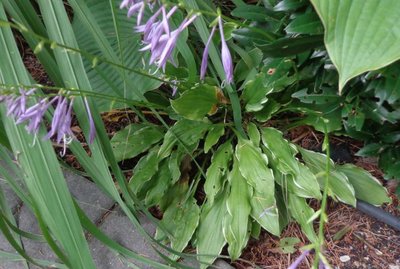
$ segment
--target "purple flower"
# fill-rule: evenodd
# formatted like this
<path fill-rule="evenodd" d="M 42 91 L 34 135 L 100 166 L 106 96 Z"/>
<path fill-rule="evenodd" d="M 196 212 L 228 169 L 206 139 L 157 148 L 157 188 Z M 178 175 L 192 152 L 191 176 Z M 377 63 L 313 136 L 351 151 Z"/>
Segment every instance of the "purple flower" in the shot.
<path fill-rule="evenodd" d="M 215 32 L 216 26 L 214 26 L 211 31 L 209 38 L 207 42 L 203 53 L 201 67 L 200 74 L 200 78 L 202 81 L 205 77 L 206 72 L 208 63 L 208 58 L 209 46 L 212 40 L 212 38 Z"/>
<path fill-rule="evenodd" d="M 287 268 L 290 269 L 296 269 L 305 258 L 310 252 L 310 250 L 306 250 Z"/>
<path fill-rule="evenodd" d="M 46 99 L 42 99 L 36 104 L 27 109 L 26 110 L 23 114 L 18 117 L 15 124 L 19 124 L 23 122 L 28 121 L 28 123 L 26 127 L 27 132 L 36 135 L 38 132 L 44 115 L 49 107 L 53 102 L 54 101 L 48 102 L 48 100 Z"/>
<path fill-rule="evenodd" d="M 223 29 L 223 25 L 221 17 L 218 17 L 219 27 L 221 38 L 221 52 L 222 62 L 224 69 L 226 77 L 226 82 L 229 84 L 233 82 L 233 67 L 232 58 L 229 50 L 225 40 Z"/>
<path fill-rule="evenodd" d="M 66 149 L 66 145 L 70 143 L 74 137 L 73 133 L 71 129 L 72 114 L 73 98 L 68 105 L 67 98 L 61 96 L 57 96 L 57 105 L 53 117 L 50 130 L 44 139 L 49 139 L 56 135 L 56 142 L 60 144 L 63 140 L 63 150 L 62 155 L 65 155 Z"/>
<path fill-rule="evenodd" d="M 15 118 L 17 118 L 24 113 L 26 109 L 26 105 L 27 97 L 28 96 L 35 92 L 36 90 L 37 89 L 33 88 L 28 91 L 25 90 L 21 88 L 19 88 L 19 92 L 20 94 L 21 95 L 17 96 L 15 94 L 5 97 L 4 99 L 6 103 L 7 111 L 7 116 L 11 116 L 11 115 Z"/>

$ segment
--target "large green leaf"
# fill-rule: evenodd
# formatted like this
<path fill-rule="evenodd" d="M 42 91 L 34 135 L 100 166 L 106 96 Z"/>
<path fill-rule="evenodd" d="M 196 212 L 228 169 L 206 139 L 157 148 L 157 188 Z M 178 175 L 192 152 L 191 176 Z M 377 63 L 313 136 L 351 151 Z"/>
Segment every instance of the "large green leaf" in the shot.
<path fill-rule="evenodd" d="M 400 1 L 396 0 L 332 0 L 328 1 L 324 0 L 311 0 L 324 25 L 325 31 L 325 45 L 332 61 L 337 68 L 339 73 L 339 93 L 350 79 L 367 71 L 381 68 L 395 61 L 400 58 L 400 27 L 398 23 L 400 11 Z"/>
<path fill-rule="evenodd" d="M 356 197 L 361 200 L 365 201 L 374 205 L 380 205 L 383 203 L 387 203 L 391 201 L 386 190 L 377 179 L 368 172 L 360 168 L 350 164 L 346 164 L 338 167 L 337 166 L 337 170 L 345 174 L 354 188 Z"/>
<path fill-rule="evenodd" d="M 215 153 L 212 158 L 211 164 L 207 170 L 206 176 L 206 180 L 204 186 L 204 190 L 207 195 L 207 199 L 211 205 L 214 201 L 215 196 L 219 193 L 225 181 L 229 163 L 232 158 L 233 149 L 230 140 L 219 147 Z"/>
<path fill-rule="evenodd" d="M 138 155 L 147 150 L 154 144 L 160 141 L 163 137 L 164 133 L 160 129 L 160 128 L 154 125 L 142 126 L 144 125 L 139 125 L 141 128 L 137 130 L 136 123 L 128 126 L 124 129 L 116 133 L 111 140 L 111 142 L 116 160 L 119 161 L 132 158 Z"/>
<path fill-rule="evenodd" d="M 200 217 L 200 209 L 193 197 L 185 201 L 181 201 L 181 199 L 175 199 L 175 202 L 167 208 L 167 209 L 164 213 L 163 218 L 161 221 L 165 226 L 170 233 L 169 239 L 171 242 L 171 246 L 174 250 L 178 251 L 182 251 L 186 246 L 194 233 L 198 225 Z M 162 230 L 157 230 L 157 237 L 159 238 L 163 236 Z"/>
<path fill-rule="evenodd" d="M 260 187 L 259 184 L 264 181 L 267 182 L 271 193 L 275 192 L 274 191 L 274 177 L 272 171 L 268 166 L 268 159 L 266 155 L 262 153 L 260 149 L 254 146 L 254 144 L 250 141 L 241 139 L 238 143 L 236 150 L 235 155 L 238 160 L 239 164 L 239 169 L 241 173 L 250 185 L 257 189 Z"/>
<path fill-rule="evenodd" d="M 309 221 L 314 214 L 314 210 L 310 207 L 308 205 L 305 199 L 297 196 L 293 194 L 289 193 L 288 198 L 288 207 L 291 215 L 300 225 L 303 231 L 311 242 L 315 242 L 317 239 L 313 226 L 313 223 Z"/>
<path fill-rule="evenodd" d="M 171 101 L 172 108 L 179 114 L 188 119 L 195 120 L 199 120 L 208 114 L 212 114 L 215 112 L 218 101 L 218 92 L 220 91 L 217 87 L 205 85 L 203 84 L 196 88 L 185 91 L 178 99 Z"/>
<path fill-rule="evenodd" d="M 329 174 L 329 195 L 330 195 L 345 203 L 355 206 L 356 202 L 355 191 L 349 180 L 345 174 L 337 170 L 332 160 L 329 159 L 331 170 Z M 323 154 L 311 151 L 298 147 L 299 150 L 307 167 L 315 174 L 319 182 L 321 189 L 323 189 L 325 185 L 325 172 L 326 166 L 327 156 Z"/>
<path fill-rule="evenodd" d="M 284 174 L 291 174 L 295 175 L 299 174 L 299 164 L 294 156 L 297 152 L 296 148 L 291 145 L 288 141 L 283 138 L 281 132 L 274 128 L 262 128 L 262 139 L 263 143 L 270 151 L 270 153 L 273 157 L 276 163 L 277 168 Z"/>
<path fill-rule="evenodd" d="M 246 245 L 248 240 L 251 229 L 249 229 L 249 216 L 251 212 L 250 199 L 250 186 L 246 183 L 246 179 L 241 174 L 239 170 L 237 161 L 233 164 L 233 169 L 229 175 L 229 180 L 231 188 L 226 204 L 228 213 L 225 217 L 224 222 L 224 228 L 223 230 L 225 238 L 228 243 L 228 251 L 232 260 L 236 260 L 240 256 L 241 252 Z"/>
<path fill-rule="evenodd" d="M 116 2 L 112 8 L 109 1 L 87 0 L 83 1 L 69 0 L 76 13 L 73 23 L 73 27 L 79 47 L 90 53 L 104 57 L 118 64 L 131 68 L 137 69 L 143 66 L 142 61 L 148 62 L 148 55 L 138 51 L 141 46 L 141 36 L 133 31 L 132 29 L 136 23 L 134 18 L 129 19 L 126 15 L 126 10 L 120 10 L 116 8 Z M 143 100 L 143 93 L 156 88 L 160 85 L 160 82 L 131 72 L 127 72 L 106 63 L 99 63 L 93 68 L 93 63 L 85 59 L 84 61 L 85 69 L 93 89 L 98 92 L 116 96 L 123 97 L 133 100 Z M 105 99 L 96 99 L 96 103 L 100 111 L 110 110 L 111 106 L 121 107 L 124 104 L 113 104 Z"/>
<path fill-rule="evenodd" d="M 200 222 L 197 233 L 197 241 L 196 245 L 198 257 L 197 258 L 201 263 L 200 268 L 204 269 L 215 260 L 217 256 L 221 251 L 226 242 L 225 238 L 223 234 L 223 222 L 226 212 L 226 205 L 227 193 L 223 192 L 220 196 L 216 198 L 214 203 L 211 205 L 208 201 L 204 206 L 201 215 Z M 214 227 L 211 230 L 210 227 Z"/>

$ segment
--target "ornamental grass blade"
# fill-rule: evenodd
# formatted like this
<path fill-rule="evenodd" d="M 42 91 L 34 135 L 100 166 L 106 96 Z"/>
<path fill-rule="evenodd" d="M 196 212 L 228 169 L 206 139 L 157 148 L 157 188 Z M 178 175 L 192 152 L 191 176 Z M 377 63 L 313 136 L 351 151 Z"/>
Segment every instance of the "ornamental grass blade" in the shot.
<path fill-rule="evenodd" d="M 42 215 L 46 225 L 51 233 L 65 252 L 69 262 L 73 268 L 94 268 L 94 266 L 89 249 L 69 192 L 51 143 L 48 141 L 37 140 L 35 144 L 32 144 L 32 136 L 28 134 L 23 126 L 17 126 L 12 118 L 6 116 L 4 106 L 0 106 L 0 113 L 8 135 L 14 154 L 18 154 L 18 161 L 24 172 L 23 180 L 30 195 Z M 9 27 L 2 27 L 0 30 L 0 41 L 2 49 L 0 52 L 1 63 L 0 61 L 1 82 L 6 84 L 17 85 L 20 83 L 26 84 L 30 84 L 30 78 L 24 67 L 16 45 L 14 37 Z M 7 20 L 2 4 L 0 4 L 0 19 Z M 42 131 L 39 135 L 43 135 Z"/>
<path fill-rule="evenodd" d="M 396 0 L 328 0 L 311 0 L 324 25 L 325 31 L 325 45 L 332 61 L 338 70 L 339 74 L 339 92 L 341 92 L 346 83 L 352 78 L 367 71 L 379 69 L 399 59 L 400 59 L 400 28 L 398 23 L 400 11 L 400 1 Z"/>

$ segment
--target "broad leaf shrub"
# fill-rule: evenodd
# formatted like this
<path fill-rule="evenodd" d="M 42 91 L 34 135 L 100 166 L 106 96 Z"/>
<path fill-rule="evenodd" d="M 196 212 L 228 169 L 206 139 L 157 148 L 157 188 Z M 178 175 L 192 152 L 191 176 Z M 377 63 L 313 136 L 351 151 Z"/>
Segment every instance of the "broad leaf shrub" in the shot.
<path fill-rule="evenodd" d="M 215 260 L 225 246 L 232 260 L 238 259 L 250 237 L 258 238 L 261 228 L 277 237 L 290 221 L 298 222 L 311 243 L 291 268 L 295 268 L 312 248 L 316 253 L 314 266 L 330 267 L 324 255 L 323 227 L 327 220 L 325 209 L 327 197 L 354 206 L 357 198 L 378 206 L 390 201 L 384 188 L 371 174 L 351 164 L 339 165 L 330 160 L 328 137 L 331 132 L 349 135 L 370 142 L 359 154 L 381 154 L 380 163 L 389 176 L 397 176 L 397 154 L 390 145 L 397 142 L 397 81 L 395 75 L 397 63 L 387 66 L 399 58 L 397 47 L 399 29 L 394 22 L 400 8 L 396 1 L 383 4 L 376 0 L 350 2 L 342 0 L 329 1 L 267 0 L 261 5 L 252 5 L 236 0 L 234 10 L 220 10 L 210 1 L 187 0 L 178 3 L 170 2 L 125 0 L 119 3 L 112 1 L 68 1 L 73 11 L 71 23 L 62 1 L 39 1 L 39 11 L 28 1 L 24 4 L 6 0 L 0 6 L 2 12 L 2 57 L 9 60 L 1 63 L 1 123 L 0 142 L 16 154 L 22 152 L 21 169 L 28 177 L 22 183 L 24 192 L 7 176 L 7 181 L 22 199 L 28 191 L 30 199 L 25 198 L 39 220 L 45 219 L 42 228 L 49 244 L 63 263 L 69 268 L 94 268 L 89 254 L 76 260 L 78 253 L 88 251 L 81 229 L 85 227 L 107 246 L 127 257 L 149 263 L 158 268 L 169 267 L 145 259 L 115 243 L 91 224 L 69 194 L 49 141 L 41 139 L 53 137 L 74 153 L 85 171 L 102 190 L 116 201 L 134 224 L 140 226 L 135 217 L 135 207 L 147 213 L 147 208 L 158 207 L 163 213 L 154 239 L 140 230 L 153 244 L 166 243 L 174 261 L 189 243 L 196 248 L 201 267 L 206 268 Z M 33 50 L 54 83 L 54 87 L 35 85 L 22 63 L 9 27 L 18 30 Z M 325 134 L 324 154 L 301 148 L 285 138 L 285 130 L 299 125 L 310 125 Z M 115 108 L 127 108 L 136 113 L 141 123 L 132 123 L 108 139 L 99 112 Z M 70 129 L 72 108 L 87 139 L 91 152 L 89 157 Z M 136 160 L 131 177 L 126 181 L 118 163 L 132 158 Z M 23 258 L 32 263 L 45 264 L 27 256 L 10 234 L 9 238 Z M 30 147 L 33 137 L 24 130 L 24 122 L 28 122 L 27 131 L 35 134 L 34 147 L 47 147 L 35 152 Z M 276 124 L 282 116 L 295 115 L 288 126 Z M 376 16 L 373 28 L 353 14 L 367 17 Z M 73 218 L 47 216 L 60 211 L 70 210 Z M 309 199 L 321 200 L 321 208 L 316 211 L 308 205 Z M 365 45 L 383 40 L 391 47 Z M 47 180 L 59 182 L 58 188 L 49 188 Z M 43 198 L 44 188 L 56 196 Z M 63 236 L 61 227 L 71 230 L 71 234 Z M 313 221 L 319 219 L 319 230 L 315 232 Z M 48 171 L 50 158 L 56 172 Z M 371 133 L 371 128 L 382 128 L 378 133 Z M 11 227 L 5 225 L 2 230 L 5 235 Z M 388 164 L 387 155 L 396 160 Z M 46 136 L 45 123 L 51 127 Z M 4 9 L 13 20 L 7 20 Z M 61 243 L 62 250 L 54 241 Z"/>

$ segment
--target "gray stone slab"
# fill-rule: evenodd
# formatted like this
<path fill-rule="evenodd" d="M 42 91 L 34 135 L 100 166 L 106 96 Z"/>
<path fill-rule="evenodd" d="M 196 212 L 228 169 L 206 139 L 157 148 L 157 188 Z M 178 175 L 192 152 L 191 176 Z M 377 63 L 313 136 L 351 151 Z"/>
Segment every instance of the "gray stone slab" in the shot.
<path fill-rule="evenodd" d="M 116 209 L 108 216 L 99 228 L 112 239 L 114 240 L 123 246 L 137 253 L 153 260 L 161 262 L 162 260 L 158 255 L 149 242 L 144 238 L 141 235 L 131 222 L 120 209 Z M 95 263 L 97 268 L 102 269 L 106 269 L 110 268 L 117 269 L 122 269 L 129 268 L 124 258 L 117 256 L 100 242 L 94 238 L 90 243 L 90 246 Z M 152 236 L 155 232 L 155 227 L 149 220 L 144 217 L 139 218 L 143 228 Z M 139 263 L 135 261 L 129 260 L 131 262 L 139 266 L 139 268 L 146 269 L 153 268 L 148 265 Z"/>
<path fill-rule="evenodd" d="M 69 189 L 76 200 L 82 209 L 92 221 L 96 221 L 104 214 L 114 205 L 114 201 L 108 197 L 92 182 L 87 179 L 73 173 L 69 171 L 64 171 L 64 173 Z"/>

